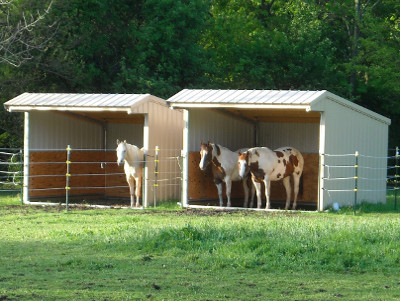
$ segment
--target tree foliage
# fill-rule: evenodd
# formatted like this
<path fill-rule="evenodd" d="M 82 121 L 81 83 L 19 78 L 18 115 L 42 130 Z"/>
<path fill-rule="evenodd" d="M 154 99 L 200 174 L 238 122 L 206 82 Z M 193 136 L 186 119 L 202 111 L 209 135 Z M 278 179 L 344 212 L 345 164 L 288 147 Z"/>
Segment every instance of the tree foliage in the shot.
<path fill-rule="evenodd" d="M 0 5 L 0 21 L 4 24 L 9 20 L 19 20 L 23 16 L 32 16 L 34 21 L 40 15 L 40 25 L 29 31 L 29 36 L 43 42 L 41 49 L 31 49 L 29 60 L 24 60 L 16 67 L 6 62 L 4 53 L 0 53 L 0 84 L 2 102 L 24 92 L 60 92 L 135 93 L 149 93 L 166 98 L 184 88 L 297 89 L 325 89 L 349 99 L 391 118 L 391 145 L 398 145 L 400 141 L 398 118 L 400 114 L 400 105 L 397 100 L 400 95 L 400 3 L 396 0 L 346 0 L 342 1 L 316 0 L 289 1 L 283 0 L 98 0 L 44 1 L 41 5 L 24 0 L 13 0 L 13 10 L 7 10 L 5 5 Z M 16 121 L 4 116 L 0 125 L 4 132 L 11 132 Z M 43 16 L 43 9 L 47 8 L 51 2 L 51 9 Z"/>

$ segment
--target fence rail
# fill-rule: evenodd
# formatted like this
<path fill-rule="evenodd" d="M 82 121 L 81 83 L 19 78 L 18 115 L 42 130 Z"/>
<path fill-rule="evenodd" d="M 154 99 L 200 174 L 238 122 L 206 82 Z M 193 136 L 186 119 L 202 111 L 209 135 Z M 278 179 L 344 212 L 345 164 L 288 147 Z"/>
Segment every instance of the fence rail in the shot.
<path fill-rule="evenodd" d="M 118 169 L 114 149 L 76 149 L 69 147 L 65 149 L 39 150 L 31 150 L 38 158 L 29 161 L 30 173 L 23 175 L 23 149 L 0 149 L 0 191 L 22 192 L 23 186 L 23 178 L 30 182 L 28 191 L 42 197 L 46 192 L 62 197 L 66 197 L 66 203 L 70 203 L 68 198 L 76 193 L 83 195 L 93 193 L 98 195 L 102 191 L 105 196 L 113 195 L 109 191 L 116 192 L 116 195 L 122 198 L 127 198 L 129 187 L 125 180 L 125 175 L 122 168 Z M 359 194 L 379 191 L 374 183 L 386 183 L 384 190 L 389 191 L 394 191 L 395 199 L 395 208 L 397 208 L 397 197 L 400 186 L 400 152 L 398 147 L 389 151 L 388 157 L 371 156 L 356 152 L 345 154 L 321 154 L 324 158 L 324 175 L 322 188 L 330 196 L 336 193 L 348 193 L 353 194 L 355 206 L 359 201 Z M 157 147 L 149 152 L 143 161 L 149 167 L 147 177 L 143 179 L 143 183 L 147 183 L 148 200 L 153 200 L 153 205 L 157 204 L 161 190 L 172 191 L 179 191 L 175 197 L 180 200 L 182 173 L 181 149 L 164 149 Z M 90 154 L 80 156 L 79 154 Z M 49 177 L 53 181 L 48 181 Z M 39 157 L 44 154 L 48 155 Z"/>
<path fill-rule="evenodd" d="M 30 150 L 29 163 L 29 174 L 23 174 L 24 160 L 23 150 L 0 150 L 0 191 L 15 191 L 22 192 L 24 177 L 30 198 L 64 200 L 67 208 L 71 198 L 81 196 L 87 200 L 90 195 L 102 202 L 113 200 L 124 201 L 129 198 L 129 188 L 123 168 L 117 166 L 116 154 L 115 149 L 75 149 L 69 146 L 65 149 Z M 148 172 L 143 175 L 142 186 L 147 188 L 148 200 L 156 205 L 158 200 L 162 198 L 180 199 L 182 174 L 181 167 L 181 150 L 158 148 L 154 150 L 149 150 L 142 162 L 148 167 Z M 154 170 L 155 159 L 154 161 L 155 152 L 158 152 L 157 164 L 159 170 Z"/>
<path fill-rule="evenodd" d="M 354 193 L 354 208 L 359 202 L 359 197 L 360 193 L 391 191 L 395 191 L 395 200 L 394 205 L 397 210 L 397 192 L 399 188 L 399 162 L 400 156 L 398 147 L 395 148 L 394 155 L 389 153 L 387 157 L 366 155 L 358 152 L 346 154 L 322 154 L 325 163 L 321 166 L 325 169 L 323 181 L 324 181 L 322 189 L 327 192 L 330 198 L 332 193 Z M 340 182 L 339 188 L 329 188 L 331 182 Z M 386 184 L 384 188 L 375 188 L 382 187 L 382 182 Z M 388 150 L 392 152 L 393 150 Z"/>

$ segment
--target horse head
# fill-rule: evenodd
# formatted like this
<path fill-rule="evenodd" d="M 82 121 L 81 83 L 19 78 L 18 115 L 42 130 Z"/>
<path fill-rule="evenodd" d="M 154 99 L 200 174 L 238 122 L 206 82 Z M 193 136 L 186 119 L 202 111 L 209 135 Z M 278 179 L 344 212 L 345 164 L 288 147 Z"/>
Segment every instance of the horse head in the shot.
<path fill-rule="evenodd" d="M 239 175 L 241 178 L 245 178 L 247 174 L 248 174 L 250 170 L 249 163 L 249 159 L 251 155 L 252 154 L 248 151 L 247 151 L 243 153 L 239 152 L 238 163 Z"/>
<path fill-rule="evenodd" d="M 201 142 L 200 152 L 201 160 L 200 158 L 199 168 L 204 171 L 211 162 L 213 158 L 212 152 L 213 154 L 213 148 L 210 142 L 206 143 Z"/>
<path fill-rule="evenodd" d="M 117 138 L 117 147 L 116 151 L 117 155 L 117 163 L 119 167 L 124 161 L 127 149 L 126 145 L 126 141 L 120 142 Z"/>

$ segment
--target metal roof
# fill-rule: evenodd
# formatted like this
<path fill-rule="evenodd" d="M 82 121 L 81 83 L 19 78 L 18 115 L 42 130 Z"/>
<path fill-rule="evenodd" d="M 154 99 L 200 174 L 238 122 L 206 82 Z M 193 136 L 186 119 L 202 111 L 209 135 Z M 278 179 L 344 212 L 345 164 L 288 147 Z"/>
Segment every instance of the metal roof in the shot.
<path fill-rule="evenodd" d="M 281 90 L 207 90 L 185 89 L 180 92 L 168 99 L 168 100 L 172 105 L 177 104 L 234 104 L 245 105 L 256 104 L 263 105 L 267 104 L 272 105 L 309 105 L 314 100 L 318 98 L 327 91 L 303 91 Z"/>
<path fill-rule="evenodd" d="M 35 109 L 48 110 L 56 109 L 75 110 L 108 110 L 129 110 L 134 106 L 142 101 L 146 101 L 151 99 L 160 101 L 162 100 L 149 94 L 78 94 L 56 93 L 24 93 L 3 104 L 7 110 L 11 111 L 16 110 L 23 111 L 27 111 Z"/>
<path fill-rule="evenodd" d="M 246 115 L 246 109 L 257 110 L 261 113 L 261 109 L 269 109 L 289 111 L 290 110 L 303 110 L 306 112 L 319 112 L 325 110 L 323 105 L 325 101 L 333 101 L 352 110 L 389 125 L 391 123 L 390 119 L 325 90 L 317 91 L 271 90 L 213 90 L 191 89 L 184 89 L 167 100 L 168 103 L 174 108 L 219 108 L 233 112 L 233 110 L 242 110 L 240 115 Z M 249 115 L 254 115 L 252 111 Z M 281 114 L 286 115 L 286 113 Z"/>

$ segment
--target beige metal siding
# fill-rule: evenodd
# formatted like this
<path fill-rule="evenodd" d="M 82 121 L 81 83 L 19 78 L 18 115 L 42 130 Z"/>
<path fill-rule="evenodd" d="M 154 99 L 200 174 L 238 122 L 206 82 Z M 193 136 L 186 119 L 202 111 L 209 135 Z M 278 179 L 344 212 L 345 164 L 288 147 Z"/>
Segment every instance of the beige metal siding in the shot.
<path fill-rule="evenodd" d="M 98 124 L 81 120 L 77 118 L 73 118 L 54 112 L 30 111 L 30 129 L 29 146 L 30 150 L 44 150 L 65 149 L 67 145 L 71 145 L 74 148 L 102 148 L 103 142 L 103 128 Z"/>
<path fill-rule="evenodd" d="M 358 198 L 358 202 L 365 201 L 374 203 L 386 201 L 387 148 L 388 142 L 388 125 L 358 112 L 347 108 L 333 101 L 325 101 L 325 114 L 326 118 L 325 135 L 325 154 L 325 164 L 330 167 L 325 167 L 325 177 L 336 178 L 355 176 L 355 156 L 329 156 L 329 155 L 349 154 L 353 154 L 357 151 L 360 153 L 359 162 Z M 347 192 L 325 192 L 323 205 L 325 208 L 331 204 L 337 202 L 342 205 L 349 205 L 353 204 L 355 192 L 353 191 Z M 324 181 L 325 188 L 329 190 L 354 190 L 354 184 L 355 180 L 352 179 L 348 180 L 328 180 Z M 352 167 L 333 167 L 334 165 L 348 166 Z"/>
<path fill-rule="evenodd" d="M 133 144 L 141 148 L 143 147 L 143 124 L 107 124 L 107 143 L 106 149 L 112 149 L 116 148 L 116 140 L 118 139 L 121 141 L 126 140 L 128 143 Z"/>
<path fill-rule="evenodd" d="M 154 200 L 154 182 L 155 176 L 154 171 L 155 147 L 159 147 L 158 183 L 157 192 L 157 201 L 168 200 L 180 200 L 181 194 L 181 174 L 179 157 L 181 153 L 183 140 L 183 114 L 181 110 L 172 110 L 166 106 L 159 103 L 150 101 L 143 104 L 140 109 L 142 113 L 146 113 L 148 117 L 149 140 L 148 159 L 147 165 L 149 171 L 148 180 L 148 204 L 153 204 Z"/>
<path fill-rule="evenodd" d="M 189 152 L 199 151 L 201 141 L 208 142 L 208 141 L 220 144 L 232 150 L 236 150 L 242 148 L 254 146 L 254 128 L 253 124 L 229 116 L 210 109 L 191 109 L 189 112 L 189 120 L 190 124 L 189 129 Z"/>
<path fill-rule="evenodd" d="M 260 123 L 259 145 L 269 147 L 267 148 L 274 149 L 284 146 L 292 146 L 304 153 L 318 153 L 319 147 L 318 141 L 319 135 L 319 124 L 311 123 Z"/>

